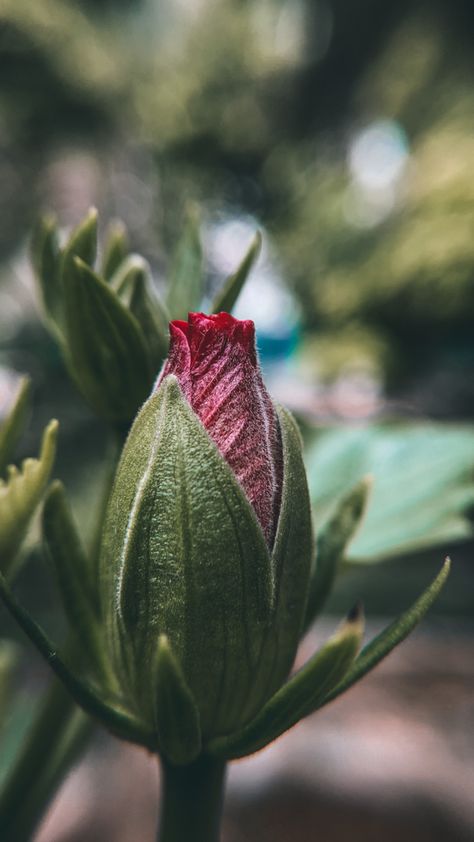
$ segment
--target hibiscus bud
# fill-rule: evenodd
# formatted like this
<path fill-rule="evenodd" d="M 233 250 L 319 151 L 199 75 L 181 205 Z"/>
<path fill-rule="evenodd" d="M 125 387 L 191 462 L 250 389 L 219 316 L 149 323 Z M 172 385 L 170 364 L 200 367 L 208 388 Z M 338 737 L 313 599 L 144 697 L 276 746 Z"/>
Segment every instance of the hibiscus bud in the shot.
<path fill-rule="evenodd" d="M 158 386 L 167 375 L 174 374 L 177 378 L 183 393 L 236 476 L 255 512 L 269 546 L 273 544 L 280 503 L 282 471 L 281 436 L 276 412 L 262 379 L 256 355 L 254 323 L 249 320 L 240 321 L 225 313 L 208 316 L 201 313 L 190 313 L 188 322 L 176 321 L 170 323 L 170 346 L 169 355 L 158 381 Z"/>
<path fill-rule="evenodd" d="M 107 621 L 109 653 L 121 695 L 157 733 L 162 747 L 173 741 L 166 732 L 172 693 L 156 691 L 161 679 L 182 690 L 185 709 L 194 704 L 204 745 L 215 736 L 229 734 L 249 721 L 286 678 L 293 662 L 304 618 L 312 547 L 310 506 L 298 432 L 290 414 L 273 404 L 263 383 L 257 360 L 253 322 L 237 320 L 224 312 L 212 317 L 196 313 L 186 322 L 172 321 L 170 352 L 153 393 L 136 418 L 121 458 L 105 524 L 101 565 L 103 611 Z M 187 747 L 179 744 L 179 757 L 185 757 Z M 175 671 L 175 679 L 164 679 Z"/>

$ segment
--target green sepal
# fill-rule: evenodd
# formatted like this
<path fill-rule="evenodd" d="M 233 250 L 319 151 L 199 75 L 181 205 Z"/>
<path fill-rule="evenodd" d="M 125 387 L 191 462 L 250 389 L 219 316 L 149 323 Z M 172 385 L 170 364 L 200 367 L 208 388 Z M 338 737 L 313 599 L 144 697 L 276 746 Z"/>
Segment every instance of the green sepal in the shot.
<path fill-rule="evenodd" d="M 275 581 L 275 611 L 262 650 L 254 686 L 244 713 L 252 716 L 287 677 L 293 663 L 300 638 L 306 603 L 310 566 L 314 551 L 311 507 L 302 452 L 301 436 L 293 416 L 284 407 L 276 406 L 281 433 L 283 462 L 283 478 L 279 518 L 272 553 L 272 563 Z M 258 704 L 251 710 L 249 704 Z"/>
<path fill-rule="evenodd" d="M 20 380 L 14 402 L 7 416 L 4 420 L 0 428 L 0 473 L 2 475 L 8 463 L 12 458 L 13 452 L 19 438 L 23 431 L 30 405 L 31 382 L 29 377 L 24 376 Z"/>
<path fill-rule="evenodd" d="M 188 312 L 198 311 L 203 293 L 203 281 L 202 252 L 199 229 L 199 218 L 196 208 L 192 205 L 187 209 L 183 232 L 178 242 L 171 266 L 169 283 L 166 300 L 167 308 L 172 319 L 187 318 Z"/>
<path fill-rule="evenodd" d="M 88 662 L 97 674 L 102 676 L 106 673 L 100 623 L 97 585 L 92 578 L 92 570 L 73 521 L 72 514 L 68 505 L 62 483 L 56 480 L 51 486 L 45 499 L 42 522 L 45 547 L 56 576 L 61 593 L 63 606 L 73 634 L 82 643 Z"/>
<path fill-rule="evenodd" d="M 79 258 L 74 258 L 64 279 L 67 342 L 66 347 L 67 361 L 72 375 L 83 395 L 97 413 L 112 422 L 127 422 L 132 418 L 149 392 L 153 375 L 142 331 L 135 317 L 129 313 L 110 286 L 98 276 Z"/>
<path fill-rule="evenodd" d="M 401 642 L 405 639 L 421 620 L 434 602 L 444 585 L 449 573 L 451 563 L 449 558 L 447 558 L 439 574 L 411 607 L 371 641 L 362 651 L 340 683 L 335 686 L 325 697 L 321 702 L 320 707 L 335 699 L 370 671 L 383 659 Z"/>
<path fill-rule="evenodd" d="M 38 281 L 44 311 L 50 327 L 57 336 L 61 335 L 63 320 L 62 295 L 60 263 L 61 259 L 56 220 L 54 216 L 50 215 L 40 219 L 35 227 L 31 247 L 31 255 L 33 267 Z"/>
<path fill-rule="evenodd" d="M 198 712 L 191 693 L 185 681 L 178 663 L 173 654 L 166 635 L 159 635 L 157 651 L 154 668 L 155 700 L 155 719 L 160 750 L 172 764 L 181 765 L 192 762 L 201 751 L 201 738 Z"/>
<path fill-rule="evenodd" d="M 170 319 L 165 306 L 154 292 L 152 288 L 151 274 L 147 262 L 138 255 L 131 255 L 122 265 L 111 282 L 123 302 L 135 317 L 141 326 L 147 347 L 151 366 L 154 372 L 158 372 L 168 351 L 169 342 L 168 327 Z"/>
<path fill-rule="evenodd" d="M 129 249 L 127 233 L 124 225 L 120 220 L 116 220 L 110 224 L 107 232 L 103 256 L 102 255 L 100 275 L 107 281 L 111 280 L 127 256 Z"/>
<path fill-rule="evenodd" d="M 131 742 L 135 742 L 152 750 L 156 750 L 156 735 L 145 726 L 135 715 L 124 708 L 120 702 L 77 676 L 62 659 L 47 635 L 15 598 L 4 578 L 0 573 L 0 597 L 23 631 L 49 665 L 79 706 L 92 716 L 96 718 L 115 735 Z"/>
<path fill-rule="evenodd" d="M 6 481 L 0 480 L 0 568 L 4 575 L 10 575 L 13 563 L 24 539 L 29 524 L 45 490 L 52 468 L 55 456 L 58 421 L 52 420 L 44 431 L 38 459 L 30 458 L 24 460 L 20 470 L 11 464 L 8 468 Z"/>
<path fill-rule="evenodd" d="M 118 672 L 122 671 L 124 687 L 136 681 L 141 688 L 139 695 L 149 694 L 149 664 L 154 657 L 159 633 L 166 633 L 200 711 L 202 732 L 227 727 L 231 704 L 235 721 L 241 721 L 242 708 L 254 681 L 262 640 L 271 619 L 273 607 L 273 582 L 271 561 L 262 531 L 251 506 L 235 476 L 185 398 L 175 377 L 167 376 L 141 410 L 131 430 L 120 461 L 106 519 L 101 556 L 101 594 Z M 152 711 L 154 703 L 150 697 L 148 708 Z"/>
<path fill-rule="evenodd" d="M 316 551 L 311 571 L 306 612 L 303 629 L 303 633 L 310 627 L 323 607 L 332 589 L 340 564 L 343 560 L 347 547 L 355 535 L 361 523 L 366 510 L 368 497 L 372 486 L 372 478 L 368 475 L 358 483 L 340 502 L 334 514 L 322 528 L 316 539 Z"/>
<path fill-rule="evenodd" d="M 257 231 L 244 257 L 235 272 L 228 276 L 222 287 L 217 293 L 212 301 L 211 308 L 212 313 L 226 312 L 230 313 L 235 304 L 240 293 L 261 251 L 262 239 L 261 233 Z"/>
<path fill-rule="evenodd" d="M 275 694 L 247 726 L 237 733 L 230 736 L 211 741 L 205 750 L 230 760 L 254 753 L 276 739 L 300 720 L 318 708 L 323 698 L 346 673 L 357 654 L 363 634 L 363 617 L 361 609 L 357 607 L 349 616 L 338 632 L 293 676 Z"/>
<path fill-rule="evenodd" d="M 98 221 L 96 208 L 91 208 L 85 218 L 72 232 L 62 252 L 61 261 L 61 282 L 63 283 L 72 270 L 76 258 L 79 258 L 91 268 L 94 264 L 97 253 L 97 229 Z"/>

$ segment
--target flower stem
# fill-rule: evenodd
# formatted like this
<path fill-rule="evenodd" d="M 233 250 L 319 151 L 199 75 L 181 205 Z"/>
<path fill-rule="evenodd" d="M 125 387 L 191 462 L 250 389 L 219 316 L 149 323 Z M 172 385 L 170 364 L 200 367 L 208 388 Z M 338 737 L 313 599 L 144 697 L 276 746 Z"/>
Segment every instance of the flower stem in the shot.
<path fill-rule="evenodd" d="M 161 812 L 157 842 L 218 842 L 225 781 L 225 762 L 207 755 L 201 755 L 191 764 L 184 766 L 173 766 L 162 759 L 161 792 Z"/>

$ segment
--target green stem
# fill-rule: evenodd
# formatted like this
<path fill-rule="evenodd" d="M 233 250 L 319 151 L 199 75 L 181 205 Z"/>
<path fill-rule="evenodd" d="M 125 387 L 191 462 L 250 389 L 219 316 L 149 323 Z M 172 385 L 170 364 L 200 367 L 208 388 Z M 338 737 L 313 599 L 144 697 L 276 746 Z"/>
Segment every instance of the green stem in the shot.
<path fill-rule="evenodd" d="M 161 812 L 157 842 L 219 842 L 219 834 L 225 779 L 225 761 L 203 755 L 187 766 L 173 766 L 162 759 L 161 790 Z"/>
<path fill-rule="evenodd" d="M 0 796 L 0 837 L 3 842 L 29 842 L 49 803 L 69 766 L 77 758 L 90 735 L 93 725 L 90 719 L 75 706 L 67 692 L 58 681 L 54 680 L 44 697 L 27 740 L 6 780 Z"/>

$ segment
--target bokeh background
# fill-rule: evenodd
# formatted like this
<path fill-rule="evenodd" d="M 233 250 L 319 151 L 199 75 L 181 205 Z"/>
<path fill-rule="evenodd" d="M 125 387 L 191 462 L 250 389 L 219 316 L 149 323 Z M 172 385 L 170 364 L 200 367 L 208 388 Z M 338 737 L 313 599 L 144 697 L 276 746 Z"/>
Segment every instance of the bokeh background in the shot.
<path fill-rule="evenodd" d="M 34 384 L 32 420 L 17 457 L 36 452 L 41 428 L 54 415 L 62 423 L 56 474 L 64 478 L 85 533 L 94 515 L 107 434 L 70 383 L 57 348 L 43 325 L 28 254 L 32 227 L 40 212 L 53 211 L 66 232 L 95 204 L 103 227 L 114 217 L 126 223 L 132 248 L 149 259 L 158 291 L 162 291 L 187 214 L 200 214 L 207 298 L 240 260 L 257 228 L 264 236 L 262 255 L 234 312 L 256 320 L 262 361 L 271 392 L 296 411 L 303 426 L 316 518 L 324 519 L 338 493 L 368 471 L 375 474 L 373 506 L 322 621 L 310 632 L 301 657 L 334 628 L 338 618 L 359 596 L 365 601 L 370 631 L 410 604 L 448 552 L 456 561 L 450 584 L 419 632 L 359 687 L 258 756 L 231 768 L 224 840 L 282 840 L 469 840 L 474 832 L 473 658 L 474 358 L 474 10 L 469 0 L 402 0 L 384 3 L 370 0 L 0 0 L 0 416 L 6 412 L 21 372 L 30 373 Z M 82 763 L 73 770 L 39 833 L 38 842 L 153 839 L 158 781 L 154 760 L 99 733 Z M 2 734 L 1 775 L 16 752 L 49 675 L 2 612 L 0 631 L 22 647 L 15 694 Z M 55 592 L 33 534 L 18 586 L 30 606 L 59 637 L 63 626 Z"/>

